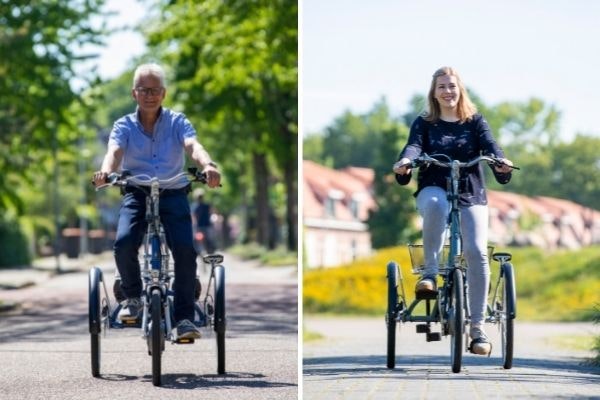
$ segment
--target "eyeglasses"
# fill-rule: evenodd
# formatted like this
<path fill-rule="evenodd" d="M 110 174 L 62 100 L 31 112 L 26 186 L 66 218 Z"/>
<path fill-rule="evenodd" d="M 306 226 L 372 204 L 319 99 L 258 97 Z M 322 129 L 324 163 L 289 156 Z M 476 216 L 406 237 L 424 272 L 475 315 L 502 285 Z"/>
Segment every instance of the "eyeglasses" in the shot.
<path fill-rule="evenodd" d="M 143 87 L 136 87 L 134 90 L 139 94 L 146 96 L 150 95 L 155 96 L 161 94 L 164 88 L 160 87 L 149 88 Z"/>

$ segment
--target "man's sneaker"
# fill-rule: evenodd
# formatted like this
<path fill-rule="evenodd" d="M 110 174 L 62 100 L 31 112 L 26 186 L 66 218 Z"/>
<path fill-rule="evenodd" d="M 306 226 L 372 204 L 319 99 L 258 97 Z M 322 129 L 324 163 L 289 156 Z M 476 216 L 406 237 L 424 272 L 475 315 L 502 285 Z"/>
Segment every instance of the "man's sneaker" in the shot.
<path fill-rule="evenodd" d="M 470 328 L 470 336 L 472 340 L 469 347 L 470 351 L 475 354 L 482 355 L 491 355 L 492 345 L 484 331 L 483 328 L 475 326 Z"/>
<path fill-rule="evenodd" d="M 119 312 L 117 317 L 121 322 L 126 323 L 132 323 L 138 320 L 142 312 L 143 304 L 140 298 L 130 298 L 125 301 L 123 306 Z"/>
<path fill-rule="evenodd" d="M 416 285 L 415 292 L 417 298 L 432 297 L 437 296 L 437 289 L 436 285 L 435 278 L 430 276 L 426 276 L 419 280 Z"/>
<path fill-rule="evenodd" d="M 200 331 L 198 329 L 190 320 L 184 319 L 179 322 L 176 327 L 177 331 L 177 339 L 197 339 L 201 337 Z"/>

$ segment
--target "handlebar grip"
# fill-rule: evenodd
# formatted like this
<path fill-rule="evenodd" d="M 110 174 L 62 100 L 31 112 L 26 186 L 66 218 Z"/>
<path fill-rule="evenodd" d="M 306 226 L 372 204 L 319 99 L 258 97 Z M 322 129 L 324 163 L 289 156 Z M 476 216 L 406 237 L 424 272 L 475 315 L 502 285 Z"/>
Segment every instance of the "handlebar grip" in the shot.
<path fill-rule="evenodd" d="M 116 181 L 120 179 L 121 175 L 115 172 L 113 172 L 108 175 L 106 179 L 106 182 L 112 184 L 116 182 Z"/>

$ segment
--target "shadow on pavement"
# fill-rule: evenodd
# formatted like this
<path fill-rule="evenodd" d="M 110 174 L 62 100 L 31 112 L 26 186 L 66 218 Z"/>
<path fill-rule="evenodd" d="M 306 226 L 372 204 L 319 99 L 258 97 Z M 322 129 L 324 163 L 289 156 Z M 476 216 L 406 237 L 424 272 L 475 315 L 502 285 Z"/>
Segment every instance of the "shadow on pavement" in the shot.
<path fill-rule="evenodd" d="M 298 307 L 297 297 L 298 290 L 296 285 L 280 285 L 276 286 L 266 285 L 231 285 L 227 287 L 228 291 L 226 300 L 228 320 L 228 329 L 234 337 L 238 335 L 257 334 L 298 334 L 298 323 L 297 319 Z"/>
<path fill-rule="evenodd" d="M 392 370 L 386 368 L 386 356 L 340 356 L 307 358 L 303 359 L 303 375 L 315 377 L 320 376 L 324 379 L 365 378 L 378 378 L 387 375 L 394 379 L 426 379 L 433 380 L 438 379 L 511 381 L 536 382 L 548 381 L 573 384 L 592 384 L 597 385 L 600 373 L 600 367 L 585 365 L 581 359 L 549 360 L 529 358 L 514 358 L 513 369 L 509 370 L 502 369 L 500 358 L 469 357 L 463 358 L 463 370 L 469 374 L 453 374 L 450 369 L 450 361 L 449 357 L 425 355 L 421 356 L 408 355 L 403 362 L 399 356 L 396 361 L 396 368 Z"/>
<path fill-rule="evenodd" d="M 169 389 L 202 389 L 225 388 L 237 388 L 241 387 L 256 388 L 296 387 L 296 384 L 272 382 L 260 378 L 266 378 L 266 376 L 261 374 L 229 372 L 224 375 L 213 374 L 209 375 L 179 374 L 162 374 L 161 387 Z M 152 382 L 152 375 L 146 375 L 142 377 L 117 374 L 108 374 L 100 376 L 98 379 L 117 382 L 131 381 Z"/>
<path fill-rule="evenodd" d="M 228 322 L 227 336 L 232 338 L 254 334 L 298 334 L 297 313 L 297 285 L 247 285 L 233 284 L 226 287 L 226 310 Z M 78 335 L 88 335 L 88 314 L 87 293 L 81 291 L 78 295 L 70 293 L 63 297 L 44 298 L 36 299 L 35 296 L 26 302 L 24 308 L 10 313 L 3 314 L 0 320 L 0 343 L 25 342 L 67 341 Z M 111 306 L 115 302 L 111 295 Z"/>

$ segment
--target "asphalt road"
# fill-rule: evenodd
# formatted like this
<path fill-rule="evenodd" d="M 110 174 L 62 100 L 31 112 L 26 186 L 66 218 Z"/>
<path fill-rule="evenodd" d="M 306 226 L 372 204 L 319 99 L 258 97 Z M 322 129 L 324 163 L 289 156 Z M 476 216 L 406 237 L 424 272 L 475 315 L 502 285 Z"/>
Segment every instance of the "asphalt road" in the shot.
<path fill-rule="evenodd" d="M 151 359 L 147 354 L 146 345 L 138 329 L 110 330 L 102 340 L 101 378 L 92 378 L 90 366 L 90 342 L 87 323 L 87 272 L 83 271 L 60 275 L 24 289 L 0 291 L 0 300 L 21 302 L 21 308 L 0 315 L 0 399 L 199 399 L 298 399 L 297 273 L 295 267 L 267 268 L 226 258 L 226 300 L 228 325 L 226 336 L 226 376 L 216 374 L 216 340 L 209 330 L 203 330 L 203 338 L 192 345 L 167 345 L 162 357 L 162 387 L 153 387 L 151 380 Z M 101 266 L 107 277 L 112 276 L 112 261 L 108 258 Z"/>
<path fill-rule="evenodd" d="M 503 370 L 499 347 L 495 348 L 490 358 L 468 354 L 463 355 L 463 367 L 460 373 L 451 373 L 449 338 L 444 338 L 439 342 L 426 342 L 423 334 L 417 334 L 413 323 L 402 324 L 397 334 L 396 369 L 386 369 L 386 329 L 384 318 L 341 318 L 306 316 L 303 322 L 305 329 L 323 335 L 322 339 L 303 343 L 303 400 L 430 399 L 600 399 L 600 368 L 587 366 L 583 361 L 593 353 L 557 345 L 566 339 L 600 334 L 600 326 L 586 323 L 565 324 L 516 322 L 515 331 L 515 355 L 513 369 Z M 487 331 L 494 345 L 500 346 L 496 327 L 490 325 Z"/>

